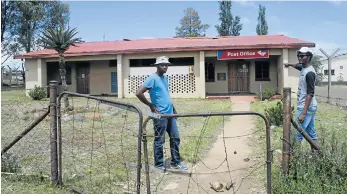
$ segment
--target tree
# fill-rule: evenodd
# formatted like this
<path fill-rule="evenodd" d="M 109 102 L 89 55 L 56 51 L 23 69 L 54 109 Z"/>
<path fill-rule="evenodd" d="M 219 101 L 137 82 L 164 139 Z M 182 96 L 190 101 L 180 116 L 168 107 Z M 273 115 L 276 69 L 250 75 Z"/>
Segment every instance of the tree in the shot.
<path fill-rule="evenodd" d="M 317 85 L 320 84 L 324 77 L 324 74 L 322 72 L 322 68 L 323 64 L 321 62 L 322 56 L 320 55 L 314 55 L 312 58 L 310 63 L 314 68 L 316 72 L 317 77 L 316 78 L 316 83 Z"/>
<path fill-rule="evenodd" d="M 222 1 L 219 1 L 219 9 L 220 7 L 219 19 L 221 22 L 221 24 L 219 25 L 215 25 L 215 27 L 220 37 L 221 36 L 239 36 L 241 31 L 243 27 L 241 23 L 241 19 L 239 16 L 233 17 L 231 10 L 232 4 L 230 0 L 226 0 Z"/>
<path fill-rule="evenodd" d="M 190 7 L 188 7 L 188 8 L 184 10 L 184 16 L 180 21 L 180 23 L 181 27 L 176 27 L 176 37 L 204 37 L 205 35 L 206 30 L 210 27 L 208 24 L 201 24 L 200 18 L 197 11 Z"/>
<path fill-rule="evenodd" d="M 67 24 L 69 20 L 69 6 L 59 1 L 2 1 L 2 24 L 1 26 L 2 30 L 1 34 L 2 44 L 2 50 L 4 54 L 2 54 L 2 64 L 12 56 L 24 52 L 29 52 L 40 49 L 39 34 L 42 29 L 47 29 L 56 27 L 63 24 Z M 22 72 L 23 80 L 25 83 L 25 76 L 24 65 L 22 65 Z"/>
<path fill-rule="evenodd" d="M 260 35 L 267 35 L 268 33 L 268 26 L 266 20 L 265 14 L 266 10 L 265 6 L 259 5 L 258 16 L 258 23 L 256 29 L 257 34 Z"/>
<path fill-rule="evenodd" d="M 54 29 L 48 29 L 42 33 L 40 40 L 45 47 L 45 48 L 50 49 L 57 51 L 57 52 L 59 56 L 59 69 L 62 83 L 64 92 L 68 90 L 68 86 L 66 82 L 66 70 L 65 63 L 64 54 L 70 47 L 71 46 L 76 46 L 76 44 L 82 42 L 82 38 L 78 38 L 74 37 L 78 34 L 76 28 L 70 29 L 69 27 L 66 29 L 62 26 Z M 64 100 L 65 108 L 69 108 L 69 103 L 67 95 L 65 95 Z"/>

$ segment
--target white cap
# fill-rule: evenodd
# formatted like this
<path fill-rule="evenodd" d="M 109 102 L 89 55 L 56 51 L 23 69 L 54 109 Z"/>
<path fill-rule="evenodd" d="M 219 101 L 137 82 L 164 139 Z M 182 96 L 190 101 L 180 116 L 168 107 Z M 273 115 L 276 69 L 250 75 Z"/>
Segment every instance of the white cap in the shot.
<path fill-rule="evenodd" d="M 312 54 L 311 48 L 310 50 L 308 47 L 301 47 L 303 48 L 299 48 L 301 49 L 296 52 L 304 53 L 308 53 L 308 52 Z"/>
<path fill-rule="evenodd" d="M 156 62 L 155 65 L 160 64 L 172 64 L 169 62 L 169 58 L 166 56 L 161 56 L 156 58 Z"/>

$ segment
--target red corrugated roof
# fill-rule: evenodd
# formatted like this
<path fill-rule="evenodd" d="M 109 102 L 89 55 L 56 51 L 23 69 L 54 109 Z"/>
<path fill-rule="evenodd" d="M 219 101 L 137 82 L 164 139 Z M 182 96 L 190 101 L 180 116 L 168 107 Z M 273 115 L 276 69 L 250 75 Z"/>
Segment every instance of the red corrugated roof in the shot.
<path fill-rule="evenodd" d="M 281 35 L 267 35 L 263 36 L 239 36 L 217 37 L 175 38 L 148 39 L 144 39 L 125 41 L 114 41 L 92 42 L 79 43 L 77 47 L 71 47 L 64 55 L 68 57 L 77 56 L 83 56 L 115 54 L 147 53 L 160 52 L 196 51 L 201 50 L 217 50 L 230 49 L 273 48 L 298 48 L 304 46 L 311 47 L 315 47 L 314 43 L 293 38 Z M 53 50 L 44 49 L 42 50 L 15 56 L 16 59 L 27 58 L 50 58 L 57 57 L 57 53 Z"/>

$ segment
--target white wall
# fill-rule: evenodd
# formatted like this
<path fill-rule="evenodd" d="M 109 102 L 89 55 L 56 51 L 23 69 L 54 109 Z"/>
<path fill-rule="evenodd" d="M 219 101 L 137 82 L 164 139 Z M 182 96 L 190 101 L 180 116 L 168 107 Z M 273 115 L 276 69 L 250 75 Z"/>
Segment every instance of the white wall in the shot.
<path fill-rule="evenodd" d="M 331 75 L 331 80 L 332 82 L 336 82 L 340 80 L 342 77 L 342 81 L 347 81 L 347 54 L 333 58 L 331 61 L 331 70 L 335 70 L 335 75 Z M 321 69 L 321 73 L 324 75 L 323 82 L 328 82 L 328 75 L 326 75 L 324 74 L 324 70 L 328 70 L 328 60 L 325 60 L 321 61 L 323 65 Z M 341 68 L 342 66 L 342 70 Z"/>

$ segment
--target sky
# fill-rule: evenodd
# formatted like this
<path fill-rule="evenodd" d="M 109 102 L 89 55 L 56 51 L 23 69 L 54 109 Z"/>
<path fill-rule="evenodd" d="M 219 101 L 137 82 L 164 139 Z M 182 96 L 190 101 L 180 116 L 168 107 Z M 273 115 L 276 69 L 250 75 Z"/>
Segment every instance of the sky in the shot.
<path fill-rule="evenodd" d="M 79 36 L 86 41 L 105 41 L 120 40 L 124 38 L 131 39 L 154 38 L 169 38 L 175 36 L 175 27 L 179 26 L 179 21 L 184 15 L 184 9 L 191 7 L 198 11 L 202 23 L 211 25 L 205 34 L 208 36 L 217 36 L 215 25 L 220 23 L 219 18 L 219 6 L 217 1 L 63 1 L 70 5 L 70 27 L 76 27 L 79 32 Z M 266 7 L 266 17 L 269 28 L 269 34 L 281 34 L 316 43 L 316 48 L 323 48 L 329 54 L 333 52 L 336 48 L 340 47 L 340 53 L 347 53 L 347 2 L 337 1 L 309 1 L 305 2 L 301 1 L 268 1 L 264 2 L 258 1 L 235 1 L 232 6 L 232 12 L 234 16 L 240 16 L 243 24 L 241 35 L 256 35 L 256 29 L 258 13 L 258 7 L 260 3 Z"/>

